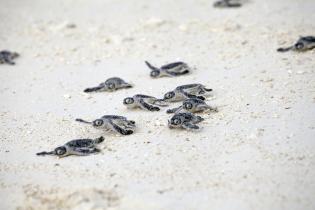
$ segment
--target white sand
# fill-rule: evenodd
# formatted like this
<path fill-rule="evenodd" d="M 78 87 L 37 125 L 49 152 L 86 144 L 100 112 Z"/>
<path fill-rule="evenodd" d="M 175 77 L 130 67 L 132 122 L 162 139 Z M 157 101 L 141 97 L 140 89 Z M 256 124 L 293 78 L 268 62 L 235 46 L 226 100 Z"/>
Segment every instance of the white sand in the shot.
<path fill-rule="evenodd" d="M 214 9 L 210 0 L 161 0 L 157 1 L 137 0 L 96 0 L 92 1 L 80 0 L 0 0 L 0 47 L 22 53 L 15 66 L 0 65 L 0 134 L 1 138 L 0 155 L 0 209 L 59 209 L 186 210 L 253 210 L 308 210 L 315 209 L 315 61 L 315 50 L 304 53 L 276 53 L 278 47 L 292 44 L 301 35 L 315 35 L 315 0 L 250 0 L 240 9 Z M 148 94 L 159 97 L 176 86 L 193 82 L 200 82 L 215 90 L 215 98 L 207 102 L 221 107 L 218 114 L 203 115 L 207 120 L 201 124 L 203 131 L 195 133 L 178 130 L 169 130 L 166 125 L 169 117 L 164 111 L 152 113 L 139 110 L 131 111 L 122 106 L 122 98 L 138 93 Z M 35 152 L 51 149 L 71 139 L 93 137 L 105 136 L 101 154 L 84 157 L 69 157 L 61 159 L 54 157 L 36 157 Z M 73 121 L 78 117 L 92 120 L 105 114 L 120 114 L 137 121 L 138 129 L 134 135 L 123 137 L 93 129 Z M 180 59 L 197 68 L 191 75 L 175 78 L 149 79 L 149 69 L 142 62 L 147 59 L 157 66 Z M 119 76 L 135 84 L 135 88 L 116 92 L 85 95 L 81 91 L 112 76 Z"/>

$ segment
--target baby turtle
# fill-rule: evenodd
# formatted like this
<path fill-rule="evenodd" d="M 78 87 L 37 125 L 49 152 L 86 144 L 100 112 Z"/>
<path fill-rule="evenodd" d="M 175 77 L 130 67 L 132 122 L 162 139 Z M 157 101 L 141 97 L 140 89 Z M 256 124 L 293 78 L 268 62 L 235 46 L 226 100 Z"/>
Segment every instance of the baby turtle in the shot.
<path fill-rule="evenodd" d="M 182 105 L 176 108 L 170 109 L 167 110 L 167 113 L 177 113 L 182 110 L 184 110 L 191 113 L 207 111 L 207 110 L 217 112 L 217 108 L 215 107 L 210 106 L 203 101 L 203 100 L 196 98 L 191 98 L 185 100 Z"/>
<path fill-rule="evenodd" d="M 113 77 L 108 79 L 104 82 L 95 87 L 89 88 L 87 88 L 83 91 L 87 93 L 90 92 L 94 92 L 109 91 L 107 92 L 115 91 L 119 89 L 127 88 L 131 88 L 132 86 L 132 85 L 126 82 L 122 79 L 117 77 Z"/>
<path fill-rule="evenodd" d="M 46 151 L 35 154 L 39 156 L 50 155 L 55 155 L 59 157 L 63 157 L 71 155 L 85 156 L 91 154 L 100 152 L 100 151 L 97 147 L 96 149 L 97 144 L 98 144 L 104 141 L 104 137 L 98 137 L 100 138 L 92 139 L 78 139 L 70 141 L 65 144 L 54 149 L 53 151 L 47 152 Z"/>
<path fill-rule="evenodd" d="M 132 97 L 128 97 L 123 100 L 123 104 L 127 106 L 129 108 L 136 108 L 138 107 L 145 110 L 154 111 L 158 111 L 161 109 L 157 106 L 167 106 L 164 101 L 163 99 L 158 99 L 154 97 L 140 94 L 137 94 Z"/>
<path fill-rule="evenodd" d="M 186 63 L 182 62 L 176 62 L 161 66 L 160 68 L 155 67 L 152 65 L 147 61 L 145 61 L 146 65 L 152 70 L 150 74 L 151 77 L 153 78 L 157 78 L 165 76 L 174 77 L 187 74 L 189 73 L 191 69 Z"/>
<path fill-rule="evenodd" d="M 301 52 L 313 49 L 315 48 L 315 37 L 313 36 L 306 36 L 304 37 L 300 37 L 296 43 L 292 46 L 285 48 L 278 48 L 277 51 L 280 52 L 286 52 L 292 50 L 292 51 L 296 51 Z"/>
<path fill-rule="evenodd" d="M 168 122 L 169 129 L 170 128 L 182 128 L 190 130 L 199 130 L 200 128 L 195 124 L 202 122 L 204 119 L 201 117 L 193 114 L 189 112 L 185 112 L 181 113 L 178 113 L 173 116 Z"/>
<path fill-rule="evenodd" d="M 91 122 L 86 121 L 82 119 L 76 119 L 76 121 L 88 124 L 90 124 L 95 128 L 96 128 L 115 131 L 123 135 L 129 135 L 133 133 L 136 126 L 135 125 L 135 121 L 128 120 L 126 117 L 114 115 L 104 115 L 104 116 Z"/>
<path fill-rule="evenodd" d="M 230 0 L 218 0 L 220 1 L 216 1 L 213 6 L 217 8 L 228 8 L 237 7 L 241 7 L 241 4 L 236 2 L 233 2 L 233 0 L 232 1 Z"/>
<path fill-rule="evenodd" d="M 15 52 L 11 52 L 6 50 L 2 50 L 4 51 L 0 51 L 0 64 L 4 64 L 15 65 L 15 62 L 13 60 L 18 57 L 19 57 L 19 54 Z"/>
<path fill-rule="evenodd" d="M 178 86 L 172 91 L 167 92 L 164 96 L 164 101 L 171 102 L 183 101 L 184 100 L 188 98 L 197 98 L 203 100 L 206 98 L 200 95 L 204 95 L 212 91 L 212 89 L 209 89 L 204 86 L 205 85 L 199 84 L 188 84 L 186 85 Z"/>

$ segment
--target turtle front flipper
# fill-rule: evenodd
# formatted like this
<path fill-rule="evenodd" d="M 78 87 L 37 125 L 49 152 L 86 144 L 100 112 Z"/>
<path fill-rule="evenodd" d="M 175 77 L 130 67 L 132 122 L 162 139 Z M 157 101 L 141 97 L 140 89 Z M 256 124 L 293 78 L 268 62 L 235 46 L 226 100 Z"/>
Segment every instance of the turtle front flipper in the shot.
<path fill-rule="evenodd" d="M 102 86 L 96 86 L 98 87 L 87 88 L 83 91 L 86 93 L 95 92 L 99 91 L 104 87 Z"/>
<path fill-rule="evenodd" d="M 48 152 L 44 151 L 42 152 L 36 153 L 37 156 L 41 156 L 50 155 L 56 155 L 55 152 L 55 151 Z"/>
<path fill-rule="evenodd" d="M 140 100 L 139 101 L 139 105 L 144 109 L 151 111 L 160 111 L 160 108 L 158 107 L 153 106 L 147 103 L 142 99 Z"/>
<path fill-rule="evenodd" d="M 239 3 L 232 3 L 228 2 L 227 7 L 241 7 L 241 4 Z"/>
<path fill-rule="evenodd" d="M 182 110 L 183 106 L 180 106 L 172 109 L 168 109 L 166 113 L 171 114 L 171 113 L 175 113 L 181 110 Z"/>
<path fill-rule="evenodd" d="M 181 91 L 181 92 L 185 97 L 190 98 L 197 98 L 203 100 L 205 100 L 205 97 L 201 96 L 194 95 L 186 92 L 185 91 Z"/>
<path fill-rule="evenodd" d="M 213 6 L 219 8 L 224 8 L 235 7 L 239 7 L 242 5 L 239 3 L 235 3 L 229 1 L 231 0 L 220 0 L 216 2 L 215 2 Z"/>
<path fill-rule="evenodd" d="M 165 100 L 164 99 L 155 99 L 153 102 L 154 105 L 160 106 L 164 107 L 169 105 L 165 102 Z"/>
<path fill-rule="evenodd" d="M 100 152 L 100 150 L 94 147 L 90 148 L 91 147 L 79 147 L 77 148 L 71 148 L 71 151 L 70 149 L 69 154 L 74 155 L 85 156 L 96 153 Z"/>
<path fill-rule="evenodd" d="M 15 62 L 12 61 L 12 59 L 8 58 L 3 59 L 6 61 L 4 62 L 10 65 L 15 65 Z"/>
<path fill-rule="evenodd" d="M 277 51 L 280 52 L 286 52 L 292 50 L 293 50 L 294 46 L 289 46 L 291 47 L 283 48 L 278 48 Z"/>
<path fill-rule="evenodd" d="M 152 65 L 147 61 L 145 61 L 145 63 L 151 70 L 155 71 L 159 71 L 160 69 L 156 67 L 155 67 Z"/>
<path fill-rule="evenodd" d="M 167 74 L 171 76 L 175 76 L 173 77 L 184 75 L 189 73 L 191 71 L 187 70 L 183 70 L 185 71 L 178 72 L 166 71 Z"/>
<path fill-rule="evenodd" d="M 119 133 L 123 135 L 129 135 L 133 134 L 133 130 L 125 129 L 122 128 L 116 124 L 110 121 L 111 122 L 109 122 L 113 130 L 118 132 Z"/>

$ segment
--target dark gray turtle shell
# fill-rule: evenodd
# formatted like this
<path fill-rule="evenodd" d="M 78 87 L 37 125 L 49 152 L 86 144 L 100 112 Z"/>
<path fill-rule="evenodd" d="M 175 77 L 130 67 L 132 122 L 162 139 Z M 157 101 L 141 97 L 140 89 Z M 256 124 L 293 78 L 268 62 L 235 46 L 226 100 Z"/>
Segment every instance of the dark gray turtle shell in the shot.
<path fill-rule="evenodd" d="M 181 65 L 186 65 L 186 63 L 182 62 L 175 62 L 173 63 L 167 64 L 162 66 L 161 69 L 163 70 L 167 70 L 175 68 Z"/>

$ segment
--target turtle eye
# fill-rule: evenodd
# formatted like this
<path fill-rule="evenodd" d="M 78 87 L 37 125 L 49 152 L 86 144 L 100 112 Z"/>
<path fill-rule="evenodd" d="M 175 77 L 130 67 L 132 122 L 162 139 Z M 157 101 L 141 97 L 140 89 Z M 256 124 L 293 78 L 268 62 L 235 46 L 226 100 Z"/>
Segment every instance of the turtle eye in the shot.
<path fill-rule="evenodd" d="M 156 70 L 152 71 L 151 71 L 150 75 L 151 77 L 155 77 L 159 76 L 160 72 Z"/>
<path fill-rule="evenodd" d="M 193 105 L 191 103 L 187 103 L 183 106 L 187 109 L 192 109 Z"/>
<path fill-rule="evenodd" d="M 129 97 L 124 99 L 124 104 L 132 104 L 134 102 L 133 98 Z"/>
<path fill-rule="evenodd" d="M 300 42 L 299 42 L 295 44 L 295 48 L 300 50 L 301 49 L 304 47 L 304 44 Z"/>
<path fill-rule="evenodd" d="M 173 124 L 177 125 L 181 123 L 180 119 L 174 119 L 173 122 Z"/>
<path fill-rule="evenodd" d="M 99 119 L 98 119 L 94 121 L 93 124 L 95 126 L 99 126 L 103 125 L 103 120 Z"/>
<path fill-rule="evenodd" d="M 57 147 L 55 150 L 56 155 L 60 155 L 58 156 L 63 155 L 66 153 L 66 148 L 62 146 L 63 147 Z"/>
<path fill-rule="evenodd" d="M 110 83 L 107 85 L 108 89 L 112 89 L 111 90 L 115 88 L 115 84 L 114 83 Z"/>
<path fill-rule="evenodd" d="M 170 92 L 166 93 L 164 97 L 165 99 L 169 99 L 173 97 L 174 96 L 173 92 Z"/>

